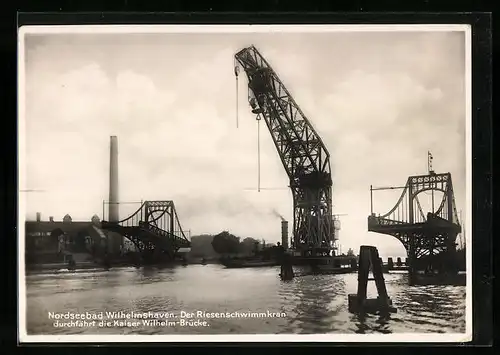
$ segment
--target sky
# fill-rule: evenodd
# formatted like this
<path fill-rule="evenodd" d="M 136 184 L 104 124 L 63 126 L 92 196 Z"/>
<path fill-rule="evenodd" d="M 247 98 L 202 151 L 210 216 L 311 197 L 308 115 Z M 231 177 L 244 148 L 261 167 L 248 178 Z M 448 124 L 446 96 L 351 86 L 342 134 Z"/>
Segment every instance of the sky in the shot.
<path fill-rule="evenodd" d="M 457 209 L 465 211 L 465 32 L 392 32 L 271 33 L 25 34 L 25 120 L 26 162 L 20 162 L 25 173 L 26 189 L 42 190 L 24 194 L 27 219 L 33 219 L 38 211 L 46 221 L 50 215 L 60 221 L 67 212 L 75 220 L 89 220 L 95 214 L 102 217 L 103 201 L 108 199 L 110 135 L 118 136 L 120 201 L 173 200 L 183 229 L 194 235 L 227 231 L 243 238 L 252 237 L 274 242 L 280 241 L 281 227 L 277 212 L 293 223 L 292 193 L 287 189 L 288 180 L 266 126 L 261 124 L 261 187 L 278 189 L 257 191 L 257 124 L 248 104 L 246 75 L 241 75 L 237 84 L 234 74 L 234 53 L 247 46 L 254 44 L 273 68 L 322 139 L 330 153 L 333 178 L 333 212 L 341 215 L 340 243 L 343 251 L 365 244 L 378 246 L 381 256 L 406 256 L 402 244 L 391 236 L 367 232 L 367 218 L 370 213 L 370 186 L 403 186 L 410 175 L 427 173 L 427 151 L 432 152 L 434 171 L 452 173 Z M 400 195 L 400 190 L 374 192 L 374 212 L 382 214 L 390 210 Z M 120 206 L 120 217 L 125 218 L 138 208 L 137 203 Z M 239 126 L 236 126 L 237 99 Z"/>

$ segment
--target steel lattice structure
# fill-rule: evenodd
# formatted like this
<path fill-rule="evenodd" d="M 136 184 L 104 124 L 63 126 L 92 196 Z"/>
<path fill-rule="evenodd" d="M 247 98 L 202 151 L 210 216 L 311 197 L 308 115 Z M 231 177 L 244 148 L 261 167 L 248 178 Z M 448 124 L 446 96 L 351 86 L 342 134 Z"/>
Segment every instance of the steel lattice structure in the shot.
<path fill-rule="evenodd" d="M 101 221 L 101 225 L 102 229 L 112 231 L 120 234 L 132 241 L 143 256 L 144 259 L 151 260 L 157 260 L 167 258 L 172 259 L 180 248 L 189 248 L 191 244 L 184 234 L 177 215 L 173 201 L 145 201 L 135 213 L 125 219 L 118 222 Z"/>
<path fill-rule="evenodd" d="M 432 174 L 409 177 L 402 193 L 396 205 L 386 214 L 377 216 L 373 213 L 368 218 L 368 231 L 391 235 L 399 240 L 404 246 L 407 251 L 411 269 L 423 269 L 432 265 L 429 264 L 436 262 L 431 258 L 435 255 L 441 255 L 440 268 L 454 270 L 455 266 L 451 257 L 447 258 L 456 250 L 456 239 L 461 230 L 459 219 L 456 208 L 451 173 Z M 443 197 L 436 210 L 425 214 L 418 199 L 418 195 L 427 191 L 439 191 L 443 193 Z M 422 264 L 418 260 L 426 260 Z"/>
<path fill-rule="evenodd" d="M 334 248 L 335 235 L 332 217 L 332 181 L 329 152 L 313 127 L 269 64 L 253 45 L 240 51 L 235 56 L 235 74 L 238 75 L 240 65 L 248 76 L 249 102 L 257 120 L 264 119 L 290 181 L 290 186 L 293 196 L 294 221 L 293 226 L 293 240 L 292 247 L 306 256 L 313 255 L 322 255 Z"/>

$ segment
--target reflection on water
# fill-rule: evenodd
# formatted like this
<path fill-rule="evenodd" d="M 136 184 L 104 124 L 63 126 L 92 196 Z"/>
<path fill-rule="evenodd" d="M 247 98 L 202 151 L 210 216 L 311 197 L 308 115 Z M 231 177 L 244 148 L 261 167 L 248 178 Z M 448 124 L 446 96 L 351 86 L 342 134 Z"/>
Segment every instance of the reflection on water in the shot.
<path fill-rule="evenodd" d="M 465 287 L 439 286 L 421 286 L 407 287 L 407 274 L 385 274 L 388 292 L 398 312 L 387 316 L 372 315 L 358 316 L 347 312 L 347 294 L 357 292 L 357 274 L 331 275 L 311 275 L 284 282 L 280 280 L 278 268 L 226 269 L 217 265 L 190 265 L 189 267 L 169 268 L 123 268 L 106 271 L 31 275 L 27 277 L 27 326 L 29 334 L 130 334 L 169 334 L 173 333 L 198 334 L 217 334 L 309 333 L 398 333 L 413 332 L 422 333 L 465 332 Z M 287 317 L 231 318 L 207 319 L 208 327 L 157 326 L 117 327 L 102 328 L 88 327 L 57 328 L 53 326 L 54 321 L 48 318 L 48 312 L 98 313 L 107 311 L 142 312 L 198 312 L 284 312 Z M 368 297 L 376 297 L 375 285 L 369 283 Z"/>

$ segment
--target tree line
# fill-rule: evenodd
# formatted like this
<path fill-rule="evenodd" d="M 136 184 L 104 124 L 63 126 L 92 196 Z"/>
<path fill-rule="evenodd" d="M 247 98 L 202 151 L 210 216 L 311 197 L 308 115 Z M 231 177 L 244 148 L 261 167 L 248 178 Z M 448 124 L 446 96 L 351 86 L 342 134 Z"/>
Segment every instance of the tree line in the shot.
<path fill-rule="evenodd" d="M 262 246 L 260 241 L 251 237 L 247 237 L 243 239 L 232 234 L 227 231 L 224 231 L 216 235 L 200 235 L 191 237 L 191 247 L 190 256 L 200 258 L 216 258 L 222 255 L 229 255 L 233 254 L 250 255 L 257 252 Z"/>

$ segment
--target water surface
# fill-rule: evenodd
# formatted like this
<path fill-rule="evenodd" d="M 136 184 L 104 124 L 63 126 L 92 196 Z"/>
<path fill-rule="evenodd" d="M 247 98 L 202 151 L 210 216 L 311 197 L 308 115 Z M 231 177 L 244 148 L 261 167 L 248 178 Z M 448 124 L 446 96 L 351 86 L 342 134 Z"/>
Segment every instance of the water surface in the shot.
<path fill-rule="evenodd" d="M 107 271 L 92 270 L 78 273 L 48 273 L 27 276 L 27 330 L 29 335 L 42 334 L 260 334 L 302 333 L 307 334 L 330 333 L 465 333 L 465 286 L 408 286 L 406 273 L 385 274 L 387 289 L 398 312 L 387 317 L 373 315 L 362 317 L 351 314 L 347 311 L 347 294 L 357 292 L 357 274 L 330 275 L 312 275 L 285 282 L 278 279 L 279 268 L 228 269 L 217 265 L 190 265 L 186 267 L 164 269 L 150 268 L 120 268 Z M 179 317 L 181 312 L 244 312 L 277 313 L 287 316 L 277 317 L 233 318 L 205 319 L 207 326 L 178 326 L 178 317 L 168 325 L 121 327 L 101 327 L 92 325 L 65 327 L 54 327 L 54 319 L 49 319 L 49 312 L 91 313 L 96 314 L 107 311 L 140 312 L 170 312 Z M 370 298 L 376 296 L 375 286 L 370 282 L 368 292 Z"/>

